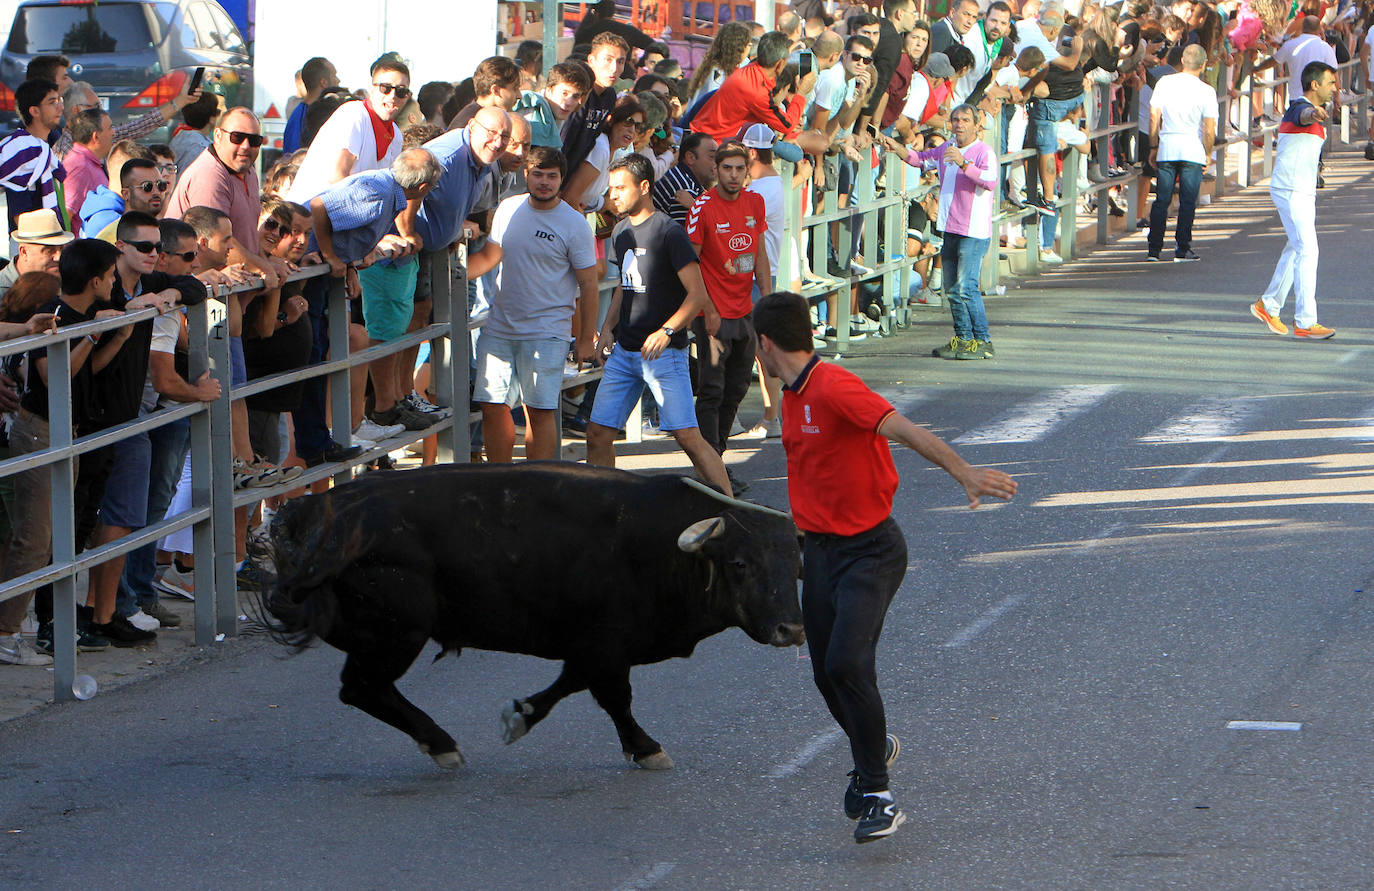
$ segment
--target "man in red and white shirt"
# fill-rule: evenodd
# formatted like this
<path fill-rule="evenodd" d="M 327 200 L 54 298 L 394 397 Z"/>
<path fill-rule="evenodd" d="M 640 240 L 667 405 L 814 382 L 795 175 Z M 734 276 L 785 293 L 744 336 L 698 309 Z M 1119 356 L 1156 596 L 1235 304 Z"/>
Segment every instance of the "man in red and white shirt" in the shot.
<path fill-rule="evenodd" d="M 726 142 L 716 152 L 717 185 L 701 194 L 689 212 L 686 229 L 690 241 L 697 249 L 702 274 L 710 300 L 702 315 L 692 322 L 697 346 L 699 377 L 695 407 L 698 425 L 704 439 L 723 455 L 738 406 L 749 390 L 757 342 L 750 318 L 755 290 L 761 294 L 772 290 L 771 270 L 766 248 L 766 205 L 761 195 L 744 189 L 749 167 L 749 151 L 738 142 Z"/>
<path fill-rule="evenodd" d="M 820 361 L 813 353 L 808 305 L 797 293 L 778 292 L 762 298 L 753 311 L 764 369 L 785 381 L 782 440 L 787 457 L 789 499 L 795 522 L 805 534 L 802 608 L 814 679 L 830 710 L 849 738 L 855 767 L 843 801 L 846 815 L 859 821 L 854 836 L 860 844 L 892 834 L 905 818 L 889 793 L 887 768 L 901 747 L 886 731 L 885 715 L 876 677 L 876 646 L 888 608 L 904 577 L 907 561 L 906 543 L 890 512 L 899 479 L 887 441 L 902 443 L 947 471 L 964 488 L 972 509 L 986 496 L 1011 499 L 1018 484 L 1003 471 L 972 467 L 939 438 L 908 420 L 846 368 Z"/>

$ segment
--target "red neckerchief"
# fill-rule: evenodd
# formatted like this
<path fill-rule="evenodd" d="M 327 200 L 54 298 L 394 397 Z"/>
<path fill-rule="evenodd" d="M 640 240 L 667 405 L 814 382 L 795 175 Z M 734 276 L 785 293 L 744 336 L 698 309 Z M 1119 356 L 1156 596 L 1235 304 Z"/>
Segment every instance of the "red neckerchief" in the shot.
<path fill-rule="evenodd" d="M 394 136 L 394 130 L 392 122 L 383 122 L 370 104 L 370 99 L 366 99 L 363 103 L 372 126 L 376 145 L 377 157 L 379 161 L 383 158 Z"/>
<path fill-rule="evenodd" d="M 178 124 L 171 133 L 171 138 L 173 138 L 182 131 L 193 132 L 200 132 L 184 124 Z"/>

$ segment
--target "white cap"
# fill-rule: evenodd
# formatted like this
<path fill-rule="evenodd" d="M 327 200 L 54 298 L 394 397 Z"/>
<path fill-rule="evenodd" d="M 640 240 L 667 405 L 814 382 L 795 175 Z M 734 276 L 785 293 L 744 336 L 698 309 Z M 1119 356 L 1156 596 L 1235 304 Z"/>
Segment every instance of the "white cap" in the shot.
<path fill-rule="evenodd" d="M 757 149 L 772 149 L 775 139 L 775 133 L 769 125 L 762 123 L 754 123 L 746 128 L 741 135 L 740 140 L 747 147 Z"/>

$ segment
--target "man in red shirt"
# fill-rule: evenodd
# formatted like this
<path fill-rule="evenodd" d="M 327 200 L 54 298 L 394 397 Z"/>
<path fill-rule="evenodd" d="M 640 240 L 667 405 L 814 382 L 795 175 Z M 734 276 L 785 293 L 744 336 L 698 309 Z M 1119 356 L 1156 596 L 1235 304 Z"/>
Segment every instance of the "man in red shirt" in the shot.
<path fill-rule="evenodd" d="M 886 733 L 885 716 L 876 678 L 876 646 L 888 608 L 905 574 L 908 553 L 903 535 L 890 513 L 899 480 L 887 440 L 904 444 L 944 469 L 963 486 L 973 509 L 985 495 L 1010 500 L 1018 484 L 1003 471 L 972 467 L 939 438 L 908 420 L 849 371 L 813 355 L 808 304 L 798 294 L 781 292 L 765 296 L 755 307 L 754 318 L 763 368 L 785 381 L 782 440 L 787 456 L 789 498 L 794 519 L 805 533 L 802 607 L 814 679 L 834 717 L 849 737 L 855 767 L 843 801 L 846 815 L 859 821 L 854 836 L 860 844 L 891 835 L 905 819 L 888 790 L 887 768 L 900 750 L 896 737 Z"/>
<path fill-rule="evenodd" d="M 716 152 L 717 185 L 701 194 L 688 214 L 686 232 L 698 252 L 701 271 L 710 299 L 703 312 L 692 324 L 697 345 L 699 376 L 695 408 L 700 434 L 722 455 L 726 449 L 727 439 L 739 405 L 749 389 L 757 341 L 750 318 L 754 295 L 772 291 L 771 271 L 765 245 L 766 209 L 762 195 L 743 189 L 748 172 L 749 152 L 738 142 L 726 142 Z M 738 481 L 733 481 L 736 494 L 742 490 Z"/>
<path fill-rule="evenodd" d="M 785 34 L 771 30 L 760 38 L 754 61 L 730 74 L 715 94 L 701 109 L 691 121 L 691 131 L 709 134 L 717 143 L 736 138 L 746 125 L 758 122 L 766 123 L 782 136 L 797 129 L 805 104 L 805 96 L 815 84 L 815 72 L 802 77 L 798 91 L 787 102 L 785 109 L 773 104 L 772 93 L 776 79 L 786 65 L 790 44 Z"/>

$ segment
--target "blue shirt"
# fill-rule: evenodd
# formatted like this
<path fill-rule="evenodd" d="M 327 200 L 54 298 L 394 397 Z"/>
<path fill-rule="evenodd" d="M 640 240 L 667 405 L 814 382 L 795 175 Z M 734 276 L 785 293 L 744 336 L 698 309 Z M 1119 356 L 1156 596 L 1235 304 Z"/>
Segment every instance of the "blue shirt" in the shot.
<path fill-rule="evenodd" d="M 394 219 L 406 207 L 407 201 L 404 191 L 396 182 L 390 170 L 373 170 L 352 175 L 335 184 L 319 196 L 333 228 L 332 242 L 336 254 L 345 264 L 359 261 L 375 248 L 384 235 L 395 232 Z"/>
<path fill-rule="evenodd" d="M 283 154 L 291 154 L 299 149 L 308 104 L 302 101 L 296 105 L 286 123 L 282 138 L 282 146 Z"/>
<path fill-rule="evenodd" d="M 457 240 L 463 223 L 471 211 L 478 196 L 478 186 L 482 179 L 490 173 L 490 168 L 482 166 L 471 150 L 467 128 L 447 132 L 423 145 L 434 154 L 443 168 L 443 172 L 438 181 L 422 201 L 416 219 L 416 232 L 422 239 L 425 250 L 435 251 L 444 249 Z"/>

